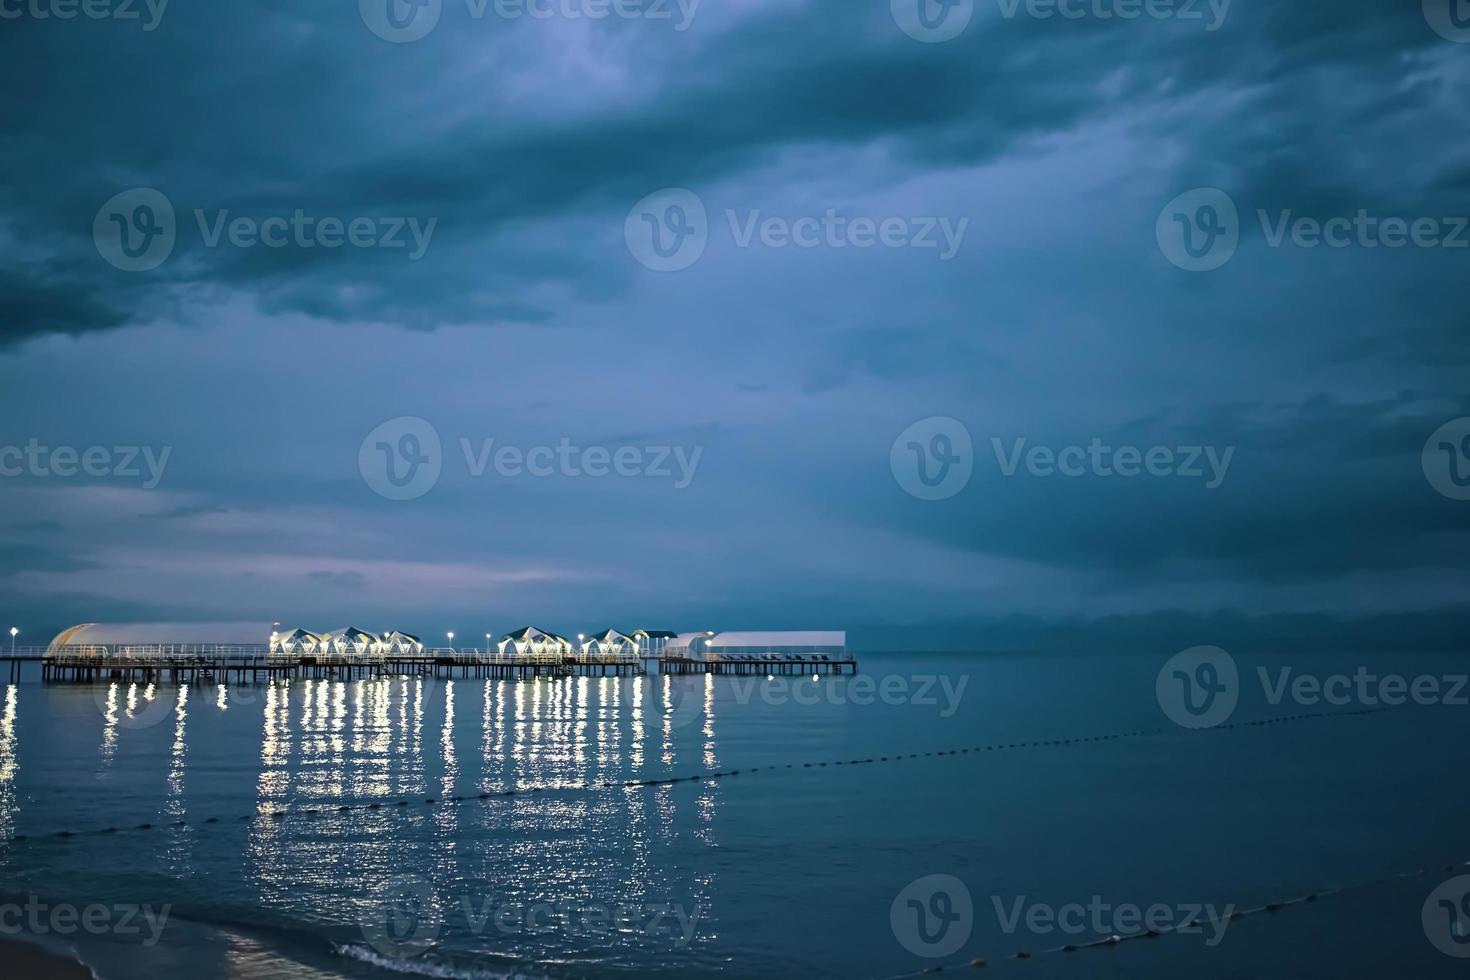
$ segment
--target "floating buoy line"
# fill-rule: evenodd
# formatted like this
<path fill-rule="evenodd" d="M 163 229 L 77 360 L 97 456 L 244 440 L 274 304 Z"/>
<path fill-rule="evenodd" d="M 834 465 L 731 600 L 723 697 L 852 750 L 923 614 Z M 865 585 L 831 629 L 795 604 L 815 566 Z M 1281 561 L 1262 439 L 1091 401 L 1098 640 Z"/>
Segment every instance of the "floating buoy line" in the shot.
<path fill-rule="evenodd" d="M 216 816 L 194 821 L 184 820 L 139 823 L 128 827 L 113 826 L 80 830 L 60 830 L 42 834 L 15 834 L 8 840 L 15 842 L 54 840 L 162 830 L 182 831 L 258 821 L 282 821 L 288 819 L 315 819 L 354 812 L 392 810 L 483 802 L 559 792 L 604 792 L 723 780 L 751 774 L 887 764 L 933 758 L 967 756 L 996 752 L 1064 747 L 1166 735 L 1204 737 L 1220 732 L 1260 728 L 1317 720 L 1359 717 L 1394 709 L 1366 708 L 1274 716 L 1269 718 L 1225 723 L 1208 729 L 1192 730 L 1171 726 L 1092 735 L 993 743 L 960 748 L 884 755 L 844 760 L 776 764 L 699 772 L 691 775 L 639 779 L 594 781 L 441 797 L 406 797 L 389 800 L 319 801 L 309 805 L 254 812 L 233 818 Z"/>
<path fill-rule="evenodd" d="M 1031 960 L 1039 957 L 1115 948 L 1125 943 L 1159 938 L 1165 935 L 1204 925 L 1198 915 L 1178 925 L 1100 937 L 1037 950 L 1019 950 L 1000 956 L 980 956 L 947 964 L 930 966 L 914 972 L 889 976 L 883 980 L 911 980 L 918 977 L 964 971 L 984 970 L 993 963 Z M 1343 884 L 1330 888 L 1307 892 L 1247 909 L 1234 909 L 1222 916 L 1221 921 L 1232 923 L 1248 918 L 1275 914 L 1290 908 L 1312 904 L 1322 899 L 1384 886 L 1401 881 L 1446 873 L 1464 872 L 1470 861 L 1429 867 Z"/>

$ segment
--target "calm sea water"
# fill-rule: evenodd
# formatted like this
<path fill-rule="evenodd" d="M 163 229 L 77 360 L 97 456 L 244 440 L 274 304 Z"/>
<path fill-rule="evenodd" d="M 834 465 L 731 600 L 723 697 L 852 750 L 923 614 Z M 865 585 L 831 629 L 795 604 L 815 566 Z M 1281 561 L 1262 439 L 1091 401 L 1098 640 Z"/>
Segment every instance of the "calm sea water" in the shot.
<path fill-rule="evenodd" d="M 998 976 L 1239 977 L 1462 976 L 1465 963 L 1435 949 L 1421 917 L 1449 862 L 1470 859 L 1464 765 L 1470 707 L 1434 705 L 1256 728 L 1188 732 L 1167 721 L 1154 694 L 1165 657 L 863 655 L 864 686 L 735 678 L 663 677 L 522 682 L 396 678 L 246 686 L 0 685 L 0 896 L 9 906 L 102 908 L 108 927 L 60 937 L 110 980 L 163 975 L 269 977 L 428 975 L 450 977 L 882 977 L 1095 938 L 1012 921 L 1014 911 L 1072 906 L 1243 907 L 1430 866 L 1434 871 L 1230 924 L 1216 944 L 1206 932 L 990 964 Z M 1451 677 L 1466 670 L 1458 657 L 1241 659 L 1244 678 L 1265 662 L 1320 675 L 1357 669 Z M 1248 679 L 1234 721 L 1337 708 L 1274 704 Z M 932 756 L 922 753 L 1163 728 L 1158 735 Z M 739 776 L 626 788 L 624 781 L 737 770 Z M 146 917 L 120 921 L 131 906 L 169 912 L 154 946 Z M 936 902 L 931 875 L 951 883 Z"/>

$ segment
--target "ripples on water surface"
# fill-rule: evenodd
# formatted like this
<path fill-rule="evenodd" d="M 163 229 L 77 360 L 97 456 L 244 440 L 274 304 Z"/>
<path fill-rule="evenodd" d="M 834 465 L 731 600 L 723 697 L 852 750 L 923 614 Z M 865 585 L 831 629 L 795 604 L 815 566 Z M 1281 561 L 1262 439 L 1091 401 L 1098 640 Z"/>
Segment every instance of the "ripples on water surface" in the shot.
<path fill-rule="evenodd" d="M 1247 903 L 1470 853 L 1459 777 L 1465 712 L 1443 707 L 1271 728 L 814 769 L 801 764 L 1161 725 L 1150 659 L 913 657 L 864 657 L 864 673 L 927 689 L 925 703 L 854 704 L 846 680 L 806 686 L 809 697 L 770 696 L 765 679 L 670 677 L 505 681 L 398 678 L 243 685 L 9 685 L 0 717 L 0 832 L 7 894 L 61 902 L 169 905 L 172 916 L 156 949 L 103 937 L 82 946 L 105 975 L 381 975 L 385 969 L 443 976 L 882 976 L 930 966 L 904 949 L 888 924 L 892 899 L 913 879 L 936 872 L 960 877 L 976 898 L 971 956 L 1057 943 L 1001 931 L 991 900 L 1071 901 Z M 1218 950 L 1181 938 L 1050 965 L 996 964 L 997 972 L 1042 976 L 1274 975 L 1295 963 L 1301 976 L 1404 948 L 1419 975 L 1454 975 L 1418 929 L 1420 895 L 1413 885 L 1237 928 Z M 725 779 L 628 789 L 624 780 L 754 768 Z M 1251 702 L 1242 717 L 1286 710 Z M 49 837 L 113 827 L 118 834 Z"/>

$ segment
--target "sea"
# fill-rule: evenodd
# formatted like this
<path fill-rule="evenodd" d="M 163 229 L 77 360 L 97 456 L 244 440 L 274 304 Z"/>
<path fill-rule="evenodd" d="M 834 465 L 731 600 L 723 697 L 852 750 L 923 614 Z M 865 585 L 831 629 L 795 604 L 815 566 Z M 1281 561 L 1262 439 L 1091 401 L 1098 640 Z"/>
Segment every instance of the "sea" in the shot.
<path fill-rule="evenodd" d="M 661 675 L 518 680 L 400 676 L 245 684 L 43 683 L 32 677 L 0 686 L 0 940 L 37 942 L 79 957 L 100 978 L 577 978 L 974 976 L 1175 978 L 1462 977 L 1470 963 L 1470 800 L 1464 655 L 1234 655 L 1226 675 L 1163 652 L 1128 654 L 860 653 L 857 677 Z"/>

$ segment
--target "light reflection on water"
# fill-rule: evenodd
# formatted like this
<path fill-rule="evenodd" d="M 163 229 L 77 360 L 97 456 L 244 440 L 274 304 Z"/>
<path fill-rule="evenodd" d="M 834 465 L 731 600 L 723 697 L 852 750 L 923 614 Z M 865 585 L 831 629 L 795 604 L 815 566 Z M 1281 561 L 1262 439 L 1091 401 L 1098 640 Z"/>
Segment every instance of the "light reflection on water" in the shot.
<path fill-rule="evenodd" d="M 100 753 L 99 774 L 104 773 L 110 768 L 117 746 L 117 733 L 119 700 L 119 684 L 113 681 L 109 684 L 104 713 L 104 728 Z"/>
<path fill-rule="evenodd" d="M 164 792 L 157 813 L 191 828 L 159 838 L 158 863 L 172 875 L 234 874 L 240 899 L 253 908 L 281 913 L 294 924 L 352 926 L 363 914 L 362 903 L 384 879 L 400 873 L 422 878 L 450 895 L 479 895 L 506 902 L 712 903 L 713 874 L 668 873 L 669 849 L 686 833 L 708 844 L 719 792 L 713 782 L 684 792 L 622 790 L 621 785 L 653 760 L 670 767 L 719 766 L 712 686 L 697 681 L 702 710 L 676 717 L 666 678 L 583 677 L 532 681 L 430 681 L 417 676 L 338 681 L 307 679 L 228 689 L 218 684 L 201 717 L 188 688 L 161 689 L 111 686 L 102 718 L 101 758 L 108 759 L 147 750 L 153 739 L 139 705 L 160 696 L 172 699 Z M 240 798 L 238 783 L 226 786 L 209 763 L 251 741 L 249 810 L 257 818 L 240 824 L 243 841 L 234 861 L 199 852 L 196 823 Z M 497 947 L 545 952 L 546 937 L 530 942 L 494 935 Z M 444 942 L 475 949 L 484 936 L 456 936 L 449 922 Z M 144 727 L 118 725 L 124 699 Z M 600 943 L 636 945 L 647 937 L 616 934 Z M 511 790 L 525 794 L 496 803 L 475 798 Z M 578 942 L 553 940 L 560 956 L 578 953 Z M 615 788 L 601 792 L 570 789 L 604 782 Z M 273 818 L 287 808 L 298 813 L 287 819 Z M 252 735 L 240 725 L 253 718 Z M 359 807 L 377 799 L 380 809 Z"/>
<path fill-rule="evenodd" d="M 969 699 L 951 719 L 918 704 L 893 708 L 740 699 L 737 678 L 680 677 L 438 681 L 421 677 L 281 681 L 265 685 L 9 685 L 0 712 L 0 869 L 8 886 L 96 901 L 171 903 L 180 919 L 207 919 L 253 937 L 212 942 L 190 975 L 279 976 L 267 954 L 306 934 L 334 972 L 332 944 L 363 944 L 386 883 L 403 878 L 427 888 L 443 927 L 427 956 L 470 956 L 486 973 L 595 978 L 690 974 L 844 976 L 909 973 L 917 966 L 888 929 L 892 897 L 916 877 L 946 871 L 981 889 L 998 880 L 1058 902 L 1076 898 L 1075 855 L 1088 856 L 1088 886 L 1122 902 L 1209 895 L 1265 902 L 1261 881 L 1317 886 L 1351 880 L 1365 867 L 1406 868 L 1459 851 L 1464 809 L 1452 778 L 1468 714 L 1451 708 L 1207 735 L 1152 738 L 857 767 L 804 769 L 799 763 L 1158 726 L 1153 664 L 1076 659 L 1042 664 L 955 662 L 949 669 L 978 674 Z M 552 905 L 676 904 L 699 917 L 688 947 L 626 929 L 595 936 L 475 928 L 462 911 L 466 898 L 477 910 Z M 624 780 L 756 767 L 760 774 L 629 789 Z M 55 839 L 50 832 L 111 826 L 120 832 Z M 976 934 L 981 953 L 1005 947 L 1004 936 Z M 1176 962 L 1130 976 L 1184 976 Z M 1311 847 L 1278 829 L 1312 826 Z M 1463 670 L 1457 661 L 1426 660 L 1426 670 Z M 1270 714 L 1271 705 L 1249 704 L 1241 717 Z M 1149 955 L 1168 956 L 1179 945 L 1154 944 Z"/>
<path fill-rule="evenodd" d="M 15 834 L 15 819 L 18 808 L 15 783 L 19 769 L 16 722 L 19 691 L 18 685 L 12 684 L 7 687 L 4 711 L 0 718 L 0 840 L 8 841 Z"/>

